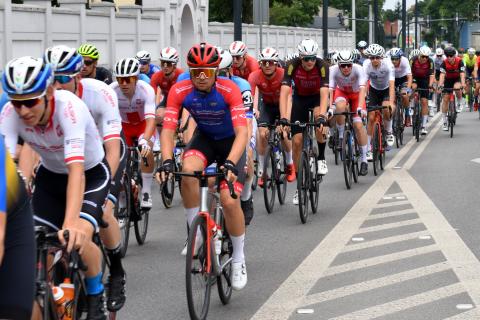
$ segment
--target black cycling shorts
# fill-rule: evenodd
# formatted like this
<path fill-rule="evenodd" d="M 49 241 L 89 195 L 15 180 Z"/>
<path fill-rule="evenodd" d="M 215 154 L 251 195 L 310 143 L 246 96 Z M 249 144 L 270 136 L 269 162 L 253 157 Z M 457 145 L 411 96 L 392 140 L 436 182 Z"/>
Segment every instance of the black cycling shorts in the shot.
<path fill-rule="evenodd" d="M 122 131 L 121 137 L 121 141 L 120 160 L 115 176 L 112 178 L 110 188 L 109 195 L 109 199 L 111 195 L 113 197 L 112 201 L 114 202 L 118 199 L 118 195 L 120 194 L 122 183 L 122 177 L 126 167 L 127 161 L 127 147 L 124 136 Z"/>
<path fill-rule="evenodd" d="M 157 105 L 156 109 L 163 108 L 165 108 L 166 107 L 167 97 L 166 95 L 163 95 L 162 99 L 158 105 Z"/>
<path fill-rule="evenodd" d="M 316 95 L 304 96 L 293 95 L 292 100 L 291 123 L 295 123 L 297 121 L 304 123 L 308 121 L 308 117 L 309 111 L 320 105 L 320 94 Z M 291 131 L 292 135 L 299 134 L 297 133 L 302 133 L 302 128 L 296 126 L 292 126 Z"/>
<path fill-rule="evenodd" d="M 4 247 L 4 254 L 3 261 L 0 267 L 0 319 L 30 320 L 35 291 L 35 274 L 36 254 L 34 234 L 33 219 L 30 204 L 30 199 L 25 195 L 15 208 L 7 213 L 7 223 Z"/>
<path fill-rule="evenodd" d="M 415 78 L 417 85 L 417 89 L 426 89 L 424 90 L 418 90 L 419 97 L 422 98 L 428 99 L 429 97 L 429 90 L 428 92 L 429 86 L 429 78 Z"/>
<path fill-rule="evenodd" d="M 280 112 L 279 105 L 277 104 L 265 104 L 265 103 L 261 105 L 260 110 L 260 118 L 258 119 L 258 123 L 267 123 L 272 125 L 275 124 L 275 120 L 280 119 Z"/>
<path fill-rule="evenodd" d="M 395 87 L 400 87 L 400 89 L 406 88 L 407 86 L 408 81 L 408 77 L 406 76 L 402 76 L 404 77 L 396 78 L 395 79 Z"/>
<path fill-rule="evenodd" d="M 458 79 L 445 79 L 444 84 L 444 92 L 451 93 L 453 90 L 454 84 L 458 82 L 460 82 L 460 78 L 456 78 Z"/>
<path fill-rule="evenodd" d="M 204 168 L 215 162 L 219 165 L 223 165 L 229 154 L 236 136 L 219 140 L 215 140 L 207 136 L 197 128 L 195 131 L 191 140 L 185 149 L 183 157 L 186 158 L 193 155 L 203 158 L 204 162 Z M 236 165 L 238 172 L 236 186 L 236 192 L 241 192 L 245 181 L 246 173 L 246 154 L 244 152 Z"/>
<path fill-rule="evenodd" d="M 369 91 L 369 102 L 368 106 L 380 106 L 382 105 L 384 101 L 389 101 L 390 97 L 389 96 L 389 88 L 384 89 L 382 90 L 378 90 L 370 86 Z"/>
<path fill-rule="evenodd" d="M 68 175 L 55 173 L 46 169 L 44 166 L 40 166 L 35 181 L 35 188 L 32 201 L 33 204 L 35 224 L 49 227 L 53 231 L 57 231 L 61 229 L 64 221 L 65 215 Z M 85 172 L 85 188 L 84 197 L 80 214 L 80 217 L 90 222 L 94 227 L 95 231 L 99 231 L 99 227 L 104 227 L 105 225 L 102 219 L 103 215 L 103 207 L 108 195 L 111 181 L 110 170 L 107 162 L 105 159 L 94 167 Z"/>

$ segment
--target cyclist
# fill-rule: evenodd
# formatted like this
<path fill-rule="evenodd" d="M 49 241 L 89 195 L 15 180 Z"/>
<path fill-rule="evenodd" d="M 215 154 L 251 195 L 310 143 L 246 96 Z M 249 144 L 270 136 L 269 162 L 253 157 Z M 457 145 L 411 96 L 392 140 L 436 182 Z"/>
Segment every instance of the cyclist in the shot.
<path fill-rule="evenodd" d="M 248 78 L 251 73 L 259 69 L 258 63 L 256 59 L 248 54 L 246 45 L 241 41 L 235 41 L 229 46 L 229 50 L 233 58 L 233 64 L 232 66 L 234 75 L 242 78 L 248 81 Z"/>
<path fill-rule="evenodd" d="M 279 57 L 278 56 L 278 51 L 271 47 L 267 47 L 261 51 L 259 57 L 260 69 L 250 74 L 249 78 L 249 82 L 251 86 L 254 97 L 254 110 L 259 110 L 259 122 L 263 123 L 274 124 L 276 120 L 280 118 L 279 102 L 280 96 L 280 91 L 284 74 L 284 69 L 278 66 Z M 259 180 L 258 182 L 259 186 L 263 186 L 263 181 L 261 177 L 263 169 L 265 157 L 265 153 L 267 144 L 267 128 L 262 127 L 258 129 L 259 134 L 258 149 Z M 291 182 L 295 180 L 295 169 L 293 165 L 291 140 L 283 139 L 282 143 L 286 154 L 287 170 L 287 181 Z"/>
<path fill-rule="evenodd" d="M 475 98 L 474 110 L 476 111 L 478 110 L 479 100 L 478 95 L 479 97 L 480 85 L 480 71 L 479 73 L 480 65 L 480 49 L 477 49 L 476 54 L 477 58 L 473 73 L 473 74 L 475 78 L 475 90 L 474 94 Z"/>
<path fill-rule="evenodd" d="M 426 125 L 428 120 L 428 102 L 429 92 L 428 90 L 432 88 L 434 80 L 434 64 L 432 59 L 430 58 L 431 50 L 428 46 L 422 46 L 419 50 L 419 55 L 413 58 L 411 62 L 411 69 L 417 88 L 424 90 L 419 90 L 418 94 L 420 98 L 421 109 L 422 119 L 421 131 L 421 135 L 427 135 Z"/>
<path fill-rule="evenodd" d="M 466 85 L 466 92 L 470 92 L 470 86 L 474 85 L 475 78 L 474 75 L 474 71 L 477 60 L 477 56 L 475 54 L 475 50 L 474 48 L 470 48 L 467 50 L 467 54 L 464 54 L 463 58 L 463 62 L 465 66 L 466 80 L 467 78 Z M 470 99 L 474 97 L 466 96 Z M 467 101 L 464 102 L 467 103 Z"/>
<path fill-rule="evenodd" d="M 465 49 L 462 47 L 461 46 L 458 50 L 457 55 L 459 58 L 463 60 L 463 58 L 465 54 Z"/>
<path fill-rule="evenodd" d="M 97 66 L 100 55 L 99 51 L 94 45 L 90 44 L 82 44 L 78 49 L 78 53 L 82 56 L 84 60 L 84 64 L 82 69 L 81 74 L 83 78 L 93 78 L 104 82 L 108 84 L 112 84 L 112 75 L 110 71 L 106 68 Z"/>
<path fill-rule="evenodd" d="M 411 63 L 411 60 L 415 57 L 419 55 L 419 49 L 414 49 L 410 52 L 409 56 L 409 60 Z"/>
<path fill-rule="evenodd" d="M 359 65 L 354 63 L 354 54 L 350 51 L 345 50 L 339 52 L 337 56 L 338 64 L 334 66 L 330 67 L 329 81 L 330 101 L 330 105 L 329 114 L 332 115 L 336 111 L 340 113 L 346 111 L 348 102 L 350 111 L 357 113 L 353 118 L 354 127 L 361 151 L 361 165 L 359 175 L 366 176 L 368 173 L 367 150 L 368 151 L 366 131 L 360 116 L 365 118 L 367 114 L 365 106 L 366 76 L 363 68 Z M 345 124 L 345 117 L 336 117 L 336 124 L 340 139 L 343 139 Z"/>
<path fill-rule="evenodd" d="M 389 106 L 392 110 L 386 109 L 383 110 L 383 124 L 386 130 L 386 138 L 387 146 L 389 147 L 393 146 L 395 139 L 392 131 L 392 122 L 391 115 L 394 114 L 395 80 L 395 73 L 393 64 L 389 59 L 383 58 L 385 51 L 383 47 L 377 44 L 371 44 L 367 49 L 369 59 L 365 61 L 363 65 L 367 78 L 370 82 L 369 95 L 369 106 Z M 371 146 L 371 139 L 373 132 L 373 126 L 375 114 L 376 113 L 372 112 L 368 114 L 367 134 L 368 132 L 368 145 Z M 367 157 L 370 162 L 373 158 L 371 151 L 369 150 Z"/>
<path fill-rule="evenodd" d="M 363 61 L 360 61 L 360 60 L 362 56 L 359 50 L 355 48 L 355 49 L 352 50 L 352 52 L 354 56 L 354 63 L 357 64 L 362 65 L 363 63 Z"/>
<path fill-rule="evenodd" d="M 118 61 L 115 66 L 114 73 L 117 81 L 110 85 L 117 95 L 119 108 L 122 121 L 122 126 L 128 146 L 133 146 L 134 139 L 138 141 L 138 145 L 141 149 L 141 156 L 147 159 L 147 166 L 142 161 L 141 166 L 142 175 L 141 208 L 152 208 L 151 185 L 153 177 L 153 153 L 151 152 L 155 139 L 155 96 L 154 91 L 151 86 L 138 78 L 140 71 L 140 65 L 137 59 L 129 58 L 125 58 Z"/>
<path fill-rule="evenodd" d="M 452 47 L 448 47 L 444 50 L 446 57 L 440 68 L 441 71 L 438 90 L 440 94 L 444 86 L 445 86 L 444 92 L 450 93 L 455 89 L 460 89 L 465 88 L 465 69 L 463 61 L 460 57 L 456 57 L 456 50 Z M 446 93 L 443 97 L 442 111 L 443 117 L 443 131 L 448 131 L 447 113 L 450 95 Z M 456 90 L 455 93 L 459 102 L 456 107 L 458 113 L 462 99 L 462 90 Z"/>
<path fill-rule="evenodd" d="M 135 57 L 139 62 L 140 64 L 140 73 L 145 75 L 150 79 L 152 78 L 153 74 L 161 70 L 160 69 L 157 65 L 151 63 L 151 55 L 148 51 L 144 50 L 142 50 L 138 52 L 137 53 Z"/>
<path fill-rule="evenodd" d="M 357 43 L 357 49 L 359 50 L 360 56 L 357 63 L 358 63 L 361 65 L 363 65 L 364 61 L 368 59 L 368 58 L 365 51 L 367 49 L 368 45 L 366 41 L 365 41 L 362 40 Z"/>
<path fill-rule="evenodd" d="M 217 48 L 207 43 L 201 43 L 192 47 L 187 54 L 187 63 L 190 69 L 191 80 L 184 80 L 177 83 L 171 88 L 167 102 L 166 115 L 161 136 L 161 143 L 163 163 L 156 176 L 158 181 L 165 179 L 164 173 L 173 173 L 173 162 L 172 157 L 175 131 L 182 106 L 188 110 L 197 124 L 197 129 L 184 154 L 183 163 L 183 171 L 188 172 L 202 170 L 215 161 L 227 171 L 227 179 L 232 182 L 237 193 L 241 192 L 244 180 L 245 150 L 247 145 L 248 135 L 247 125 L 241 93 L 233 81 L 216 77 L 217 69 L 221 60 L 220 54 Z M 232 288 L 236 290 L 243 289 L 247 282 L 247 272 L 244 253 L 245 225 L 239 199 L 231 198 L 225 180 L 221 184 L 220 196 L 225 216 L 226 225 L 233 244 L 232 279 Z M 199 210 L 199 193 L 198 182 L 193 178 L 182 177 L 182 195 L 188 226 L 192 223 Z M 204 239 L 197 239 L 196 243 L 200 243 Z"/>
<path fill-rule="evenodd" d="M 17 140 L 19 135 L 40 154 L 42 163 L 37 172 L 32 202 L 36 223 L 58 232 L 59 240 L 65 244 L 63 233 L 65 229 L 69 231 L 69 240 L 67 250 L 78 249 L 82 259 L 88 268 L 85 272 L 85 278 L 88 306 L 88 319 L 106 319 L 104 305 L 100 249 L 92 240 L 93 235 L 103 223 L 102 218 L 103 213 L 102 206 L 108 194 L 110 173 L 95 123 L 83 101 L 67 90 L 57 90 L 52 86 L 53 74 L 51 65 L 45 64 L 43 60 L 30 57 L 23 57 L 9 61 L 2 79 L 3 87 L 12 101 L 4 108 L 0 122 L 0 128 L 10 152 L 14 155 Z"/>
<path fill-rule="evenodd" d="M 46 49 L 44 57 L 45 62 L 51 64 L 54 71 L 54 82 L 57 88 L 70 91 L 83 100 L 95 121 L 103 139 L 103 143 L 112 178 L 109 197 L 105 205 L 103 219 L 109 226 L 100 230 L 100 236 L 110 258 L 110 275 L 108 281 L 109 287 L 107 299 L 107 306 L 109 311 L 117 311 L 122 308 L 125 301 L 125 273 L 122 265 L 120 252 L 121 242 L 120 229 L 118 223 L 113 214 L 113 209 L 120 192 L 122 174 L 126 165 L 126 152 L 124 143 L 121 139 L 121 120 L 118 108 L 118 101 L 116 93 L 105 83 L 94 79 L 82 79 L 80 73 L 83 63 L 83 59 L 74 48 L 61 45 Z"/>
<path fill-rule="evenodd" d="M 325 175 L 329 172 L 325 158 L 325 149 L 326 143 L 325 134 L 329 131 L 325 126 L 328 100 L 328 90 L 329 68 L 328 64 L 323 60 L 317 57 L 318 46 L 317 42 L 311 39 L 304 39 L 298 44 L 297 48 L 299 56 L 289 61 L 286 67 L 280 93 L 280 98 L 279 102 L 281 122 L 284 123 L 289 122 L 294 123 L 298 121 L 303 123 L 308 121 L 309 110 L 313 109 L 314 113 L 315 121 L 321 124 L 316 133 L 318 145 L 318 174 Z M 297 172 L 302 148 L 302 130 L 297 126 L 293 126 L 285 129 L 291 130 L 293 143 L 293 157 L 296 170 Z M 298 206 L 298 190 L 296 190 L 293 199 L 293 204 Z M 288 103 L 289 95 L 292 95 L 292 104 Z M 292 84 L 295 87 L 292 94 Z"/>
<path fill-rule="evenodd" d="M 408 113 L 409 100 L 409 96 L 411 92 L 412 84 L 412 73 L 410 65 L 408 59 L 403 55 L 403 51 L 399 48 L 392 48 L 390 51 L 390 58 L 394 67 L 395 75 L 395 88 L 398 88 L 402 94 L 402 106 L 405 110 L 405 126 L 410 126 L 410 117 Z"/>

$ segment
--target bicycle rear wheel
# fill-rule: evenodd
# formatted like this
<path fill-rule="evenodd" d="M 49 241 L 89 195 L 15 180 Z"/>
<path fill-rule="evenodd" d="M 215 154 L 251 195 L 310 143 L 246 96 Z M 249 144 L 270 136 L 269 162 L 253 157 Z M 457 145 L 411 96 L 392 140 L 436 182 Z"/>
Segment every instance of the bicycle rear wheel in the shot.
<path fill-rule="evenodd" d="M 225 224 L 222 229 L 223 230 L 222 239 L 221 238 L 222 243 L 221 252 L 219 256 L 219 263 L 223 266 L 222 270 L 221 275 L 217 276 L 217 287 L 219 295 L 221 302 L 225 305 L 229 303 L 232 293 L 232 274 L 231 270 L 232 264 L 233 245 L 225 226 Z"/>
<path fill-rule="evenodd" d="M 138 217 L 134 222 L 134 226 L 135 234 L 137 242 L 139 245 L 143 245 L 145 242 L 148 229 L 149 215 L 149 209 L 142 209 L 139 204 L 137 207 Z"/>
<path fill-rule="evenodd" d="M 115 207 L 114 214 L 118 222 L 120 230 L 121 237 L 120 252 L 122 259 L 126 254 L 128 247 L 130 230 L 131 204 L 131 180 L 127 172 L 125 172 L 122 181 L 122 189 L 119 195 L 119 198 Z M 119 200 L 123 199 L 124 201 Z"/>
<path fill-rule="evenodd" d="M 284 150 L 280 146 L 281 157 L 280 155 L 278 171 L 277 169 L 276 172 L 277 172 L 276 179 L 276 185 L 279 203 L 282 205 L 285 203 L 286 192 L 287 188 L 287 182 L 286 178 L 287 176 L 286 171 L 287 167 L 286 160 L 286 155 Z"/>
<path fill-rule="evenodd" d="M 267 148 L 264 165 L 263 172 L 263 191 L 265 207 L 268 213 L 272 213 L 274 205 L 276 189 L 275 183 L 276 185 L 276 166 L 275 153 L 273 149 L 269 146 Z"/>
<path fill-rule="evenodd" d="M 372 164 L 373 162 L 374 175 L 377 176 L 378 172 L 378 165 L 379 159 L 380 145 L 381 141 L 380 140 L 380 135 L 379 133 L 381 129 L 380 130 L 380 126 L 377 122 L 374 126 L 374 135 L 372 141 L 372 151 L 373 159 Z"/>
<path fill-rule="evenodd" d="M 414 128 L 414 133 L 416 141 L 419 142 L 420 132 L 420 123 L 421 119 L 420 114 L 420 105 L 418 104 L 417 103 L 415 108 L 415 112 L 414 123 L 415 121 Z"/>
<path fill-rule="evenodd" d="M 311 209 L 313 214 L 316 214 L 317 212 L 318 207 L 319 191 L 320 184 L 322 180 L 321 176 L 317 174 L 318 170 L 318 164 L 316 155 L 312 152 L 312 153 L 309 158 L 309 163 L 311 163 L 314 165 L 310 166 L 310 177 L 309 194 Z"/>
<path fill-rule="evenodd" d="M 450 133 L 450 137 L 453 138 L 453 129 L 455 122 L 454 117 L 456 112 L 454 102 L 450 102 L 449 104 L 449 108 L 448 123 Z"/>
<path fill-rule="evenodd" d="M 384 131 L 382 131 L 381 146 L 379 154 L 379 161 L 380 169 L 384 171 L 384 167 L 386 159 L 386 149 L 387 143 L 385 138 L 386 136 L 386 132 Z"/>
<path fill-rule="evenodd" d="M 353 175 L 352 168 L 353 170 L 352 161 L 352 153 L 351 134 L 350 130 L 345 130 L 344 132 L 342 144 L 342 151 L 343 165 L 345 182 L 347 189 L 351 189 Z"/>
<path fill-rule="evenodd" d="M 161 184 L 160 190 L 162 201 L 166 209 L 171 208 L 174 195 L 175 187 L 175 179 L 172 175 L 167 181 Z"/>
<path fill-rule="evenodd" d="M 309 212 L 308 203 L 308 196 L 309 182 L 310 178 L 309 177 L 310 167 L 308 161 L 308 157 L 307 152 L 303 151 L 300 159 L 299 166 L 299 170 L 297 180 L 297 185 L 299 208 L 299 213 L 301 221 L 304 225 L 307 221 Z"/>
<path fill-rule="evenodd" d="M 210 300 L 212 277 L 211 273 L 207 271 L 207 251 L 212 249 L 207 247 L 207 224 L 205 219 L 202 215 L 197 215 L 191 225 L 187 244 L 186 267 L 186 291 L 189 314 L 191 319 L 196 320 L 202 320 L 207 318 Z M 201 241 L 201 244 L 196 244 L 197 241 Z M 194 251 L 197 246 L 197 252 Z"/>
<path fill-rule="evenodd" d="M 339 160 L 340 152 L 339 147 L 342 147 L 340 146 L 339 145 L 339 133 L 337 129 L 335 127 L 334 134 L 333 149 L 335 160 L 335 164 L 337 165 L 339 164 Z"/>

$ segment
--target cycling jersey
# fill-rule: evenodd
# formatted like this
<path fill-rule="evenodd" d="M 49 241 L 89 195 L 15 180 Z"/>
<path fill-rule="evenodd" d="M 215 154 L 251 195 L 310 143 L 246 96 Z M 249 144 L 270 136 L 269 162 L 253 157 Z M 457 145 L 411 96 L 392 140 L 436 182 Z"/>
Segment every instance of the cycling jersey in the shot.
<path fill-rule="evenodd" d="M 213 88 L 207 93 L 196 90 L 190 80 L 186 80 L 179 82 L 172 86 L 168 97 L 166 110 L 164 118 L 164 128 L 175 130 L 182 106 L 187 109 L 194 119 L 197 124 L 197 128 L 207 136 L 212 139 L 219 140 L 234 136 L 234 127 L 246 126 L 246 118 L 240 90 L 232 80 L 218 78 Z"/>
<path fill-rule="evenodd" d="M 282 83 L 282 85 L 292 86 L 292 81 L 295 87 L 294 95 L 306 96 L 313 95 L 320 95 L 320 87 L 328 87 L 329 75 L 329 66 L 324 60 L 317 58 L 315 67 L 309 71 L 306 71 L 302 66 L 301 58 L 298 57 L 291 60 L 287 63 L 286 69 Z"/>
<path fill-rule="evenodd" d="M 466 53 L 463 57 L 463 62 L 466 68 L 472 70 L 473 70 L 474 67 L 477 60 L 477 56 L 475 55 L 474 54 L 472 58 L 467 54 Z"/>
<path fill-rule="evenodd" d="M 83 101 L 71 92 L 64 90 L 56 90 L 52 102 L 52 111 L 47 126 L 27 126 L 21 119 L 10 102 L 3 110 L 0 119 L 0 131 L 5 137 L 7 146 L 11 154 L 15 153 L 18 136 L 22 137 L 41 157 L 43 165 L 50 171 L 62 174 L 68 174 L 67 165 L 76 162 L 83 162 L 86 170 L 92 168 L 101 162 L 104 157 L 104 150 L 95 123 Z"/>
<path fill-rule="evenodd" d="M 458 57 L 455 57 L 454 63 L 452 64 L 451 65 L 447 58 L 443 62 L 440 69 L 441 73 L 445 73 L 445 79 L 448 80 L 460 80 L 460 73 L 466 72 L 465 71 L 465 67 L 462 60 Z"/>
<path fill-rule="evenodd" d="M 432 75 L 434 70 L 434 66 L 433 62 L 429 57 L 425 62 L 421 63 L 418 56 L 417 56 L 412 59 L 411 64 L 412 74 L 415 79 L 419 79 L 420 78 L 422 79 L 427 78 L 431 75 Z"/>
<path fill-rule="evenodd" d="M 263 102 L 266 104 L 279 104 L 281 86 L 284 75 L 284 69 L 277 66 L 275 73 L 271 79 L 267 79 L 262 70 L 257 70 L 249 75 L 248 81 L 250 84 L 253 97 L 257 88 L 257 87 L 262 96 Z"/>
<path fill-rule="evenodd" d="M 18 204 L 22 197 L 26 196 L 23 182 L 16 170 L 16 167 L 5 145 L 3 136 L 0 133 L 0 212 L 6 213 L 13 209 Z"/>
<path fill-rule="evenodd" d="M 173 84 L 177 82 L 177 77 L 178 79 L 179 75 L 183 73 L 183 69 L 177 68 L 171 73 L 173 73 L 172 77 L 166 77 L 163 71 L 163 70 L 157 72 L 152 76 L 150 84 L 153 88 L 156 94 L 158 93 L 158 89 L 160 88 L 162 95 L 167 96 L 169 91 Z"/>
<path fill-rule="evenodd" d="M 136 84 L 135 93 L 131 99 L 125 96 L 122 92 L 117 82 L 112 83 L 110 86 L 114 90 L 118 97 L 118 104 L 122 121 L 124 123 L 135 125 L 149 118 L 155 118 L 155 96 L 153 88 L 149 84 L 139 79 Z"/>
<path fill-rule="evenodd" d="M 434 65 L 435 71 L 439 71 L 442 64 L 446 57 L 444 55 L 440 57 L 436 56 L 435 57 L 433 60 L 434 61 Z"/>
<path fill-rule="evenodd" d="M 244 56 L 245 62 L 244 60 L 245 69 L 241 70 L 232 65 L 233 73 L 236 76 L 238 76 L 246 80 L 248 80 L 250 74 L 255 71 L 259 69 L 259 66 L 257 60 L 253 57 L 248 54 Z"/>
<path fill-rule="evenodd" d="M 149 65 L 149 71 L 146 73 L 141 73 L 146 75 L 151 79 L 153 75 L 161 70 L 158 66 L 151 63 Z"/>
<path fill-rule="evenodd" d="M 121 120 L 119 112 L 117 95 L 112 88 L 104 83 L 94 79 L 82 79 L 78 85 L 79 91 L 79 96 L 86 104 L 99 130 L 101 136 L 104 142 L 115 139 L 120 139 L 121 128 Z"/>
<path fill-rule="evenodd" d="M 366 86 L 366 75 L 363 69 L 360 65 L 354 64 L 353 63 L 351 73 L 347 76 L 343 75 L 338 65 L 330 66 L 329 85 L 329 89 L 335 89 L 337 88 L 345 93 L 358 92 L 361 86 Z"/>
<path fill-rule="evenodd" d="M 113 82 L 112 77 L 112 73 L 107 69 L 103 67 L 96 67 L 96 72 L 95 79 L 107 83 L 105 84 L 110 84 Z"/>
<path fill-rule="evenodd" d="M 394 64 L 394 67 L 395 79 L 402 78 L 408 75 L 410 75 L 412 74 L 411 67 L 407 58 L 403 56 L 401 56 L 399 65 L 396 68 Z"/>
<path fill-rule="evenodd" d="M 150 79 L 146 74 L 140 73 L 138 76 L 138 80 L 141 80 L 149 84 L 150 84 L 151 80 Z"/>
<path fill-rule="evenodd" d="M 370 80 L 370 86 L 378 90 L 383 90 L 389 87 L 389 81 L 395 81 L 395 76 L 394 67 L 390 60 L 385 58 L 381 60 L 379 67 L 373 67 L 370 59 L 366 60 L 363 65 L 364 70 L 367 75 L 367 79 Z"/>
<path fill-rule="evenodd" d="M 8 95 L 6 93 L 2 93 L 0 96 L 0 112 L 9 100 Z"/>

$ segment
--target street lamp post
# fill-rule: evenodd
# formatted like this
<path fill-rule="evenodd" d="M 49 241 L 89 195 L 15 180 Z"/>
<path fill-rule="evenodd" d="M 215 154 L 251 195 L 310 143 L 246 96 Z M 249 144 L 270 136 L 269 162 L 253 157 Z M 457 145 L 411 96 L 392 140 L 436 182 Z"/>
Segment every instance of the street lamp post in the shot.
<path fill-rule="evenodd" d="M 406 49 L 406 31 L 407 17 L 406 4 L 406 0 L 402 0 L 402 48 L 405 53 Z"/>
<path fill-rule="evenodd" d="M 415 40 L 415 44 L 414 48 L 418 48 L 418 34 L 417 30 L 418 26 L 418 2 L 419 1 L 415 0 L 415 17 L 414 30 L 415 34 L 414 38 Z"/>

